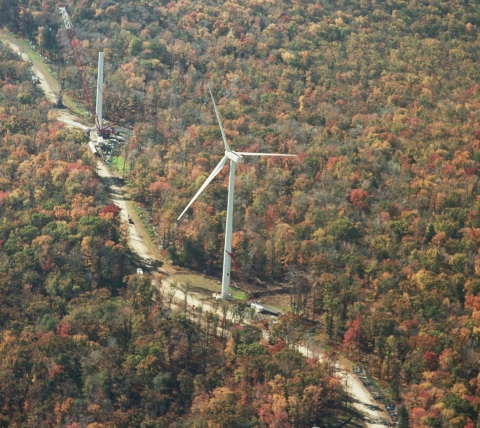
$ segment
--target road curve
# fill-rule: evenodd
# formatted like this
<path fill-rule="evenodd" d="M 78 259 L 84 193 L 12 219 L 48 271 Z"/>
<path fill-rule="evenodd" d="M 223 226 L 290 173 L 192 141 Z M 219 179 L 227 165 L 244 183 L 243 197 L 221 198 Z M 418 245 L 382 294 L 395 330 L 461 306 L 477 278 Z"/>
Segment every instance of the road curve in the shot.
<path fill-rule="evenodd" d="M 45 77 L 37 67 L 32 63 L 32 71 L 38 78 L 40 82 L 40 86 L 44 92 L 46 97 L 54 106 L 57 102 L 58 98 L 54 91 L 48 83 Z M 30 58 L 20 44 L 16 44 L 8 38 L 0 34 L 2 37 L 2 41 L 5 43 L 26 62 L 31 62 Z"/>
<path fill-rule="evenodd" d="M 342 379 L 343 386 L 352 399 L 352 405 L 360 414 L 364 415 L 366 426 L 370 428 L 384 428 L 389 425 L 387 414 L 366 389 L 359 378 L 337 362 L 335 365 L 337 371 L 337 375 Z M 315 357 L 322 361 L 325 357 L 325 354 L 301 345 L 297 349 L 305 356 Z"/>

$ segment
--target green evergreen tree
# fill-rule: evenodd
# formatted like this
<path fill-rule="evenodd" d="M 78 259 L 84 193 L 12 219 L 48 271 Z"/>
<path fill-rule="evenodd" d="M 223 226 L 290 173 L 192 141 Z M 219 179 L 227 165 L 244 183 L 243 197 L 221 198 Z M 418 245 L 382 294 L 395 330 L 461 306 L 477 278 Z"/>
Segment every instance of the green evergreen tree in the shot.
<path fill-rule="evenodd" d="M 405 406 L 403 405 L 398 408 L 398 428 L 409 428 L 409 417 L 408 412 Z"/>

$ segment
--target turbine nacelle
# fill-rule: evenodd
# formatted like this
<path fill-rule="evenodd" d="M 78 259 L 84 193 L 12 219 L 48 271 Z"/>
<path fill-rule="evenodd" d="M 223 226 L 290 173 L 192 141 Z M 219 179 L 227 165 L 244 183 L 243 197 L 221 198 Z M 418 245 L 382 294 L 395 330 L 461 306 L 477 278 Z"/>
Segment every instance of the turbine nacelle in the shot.
<path fill-rule="evenodd" d="M 238 163 L 242 162 L 243 158 L 241 155 L 233 151 L 229 150 L 228 149 L 225 153 L 225 156 L 232 161 L 236 163 Z"/>

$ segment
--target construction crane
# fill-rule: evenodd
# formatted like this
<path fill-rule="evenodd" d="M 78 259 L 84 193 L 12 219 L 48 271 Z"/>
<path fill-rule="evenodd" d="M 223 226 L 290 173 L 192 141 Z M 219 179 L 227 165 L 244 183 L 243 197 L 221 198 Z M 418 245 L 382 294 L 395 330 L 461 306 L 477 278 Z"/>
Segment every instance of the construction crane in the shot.
<path fill-rule="evenodd" d="M 86 101 L 95 122 L 95 126 L 99 135 L 108 135 L 116 133 L 113 125 L 103 127 L 99 121 L 98 116 L 95 111 L 91 91 L 85 75 L 83 63 L 81 59 L 79 47 L 80 47 L 81 43 L 75 36 L 72 23 L 66 10 L 66 4 L 59 2 L 57 5 L 63 18 L 66 30 L 74 56 L 75 61 L 81 80 Z"/>

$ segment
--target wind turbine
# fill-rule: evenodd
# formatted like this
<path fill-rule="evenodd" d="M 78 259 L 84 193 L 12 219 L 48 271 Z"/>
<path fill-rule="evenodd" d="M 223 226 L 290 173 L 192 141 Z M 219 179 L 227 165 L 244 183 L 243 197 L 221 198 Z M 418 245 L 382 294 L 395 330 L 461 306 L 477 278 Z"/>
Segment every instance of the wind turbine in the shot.
<path fill-rule="evenodd" d="M 230 169 L 228 190 L 227 213 L 225 233 L 225 239 L 223 263 L 222 285 L 221 298 L 225 300 L 229 299 L 230 281 L 231 257 L 232 248 L 231 247 L 232 239 L 233 217 L 235 167 L 235 166 L 243 160 L 243 156 L 297 156 L 290 154 L 252 153 L 246 152 L 235 152 L 229 147 L 216 104 L 210 86 L 208 87 L 211 97 L 223 140 L 225 149 L 225 154 L 205 182 L 197 192 L 184 210 L 180 215 L 177 220 L 179 220 L 212 180 L 216 177 L 227 161 L 230 160 Z"/>

